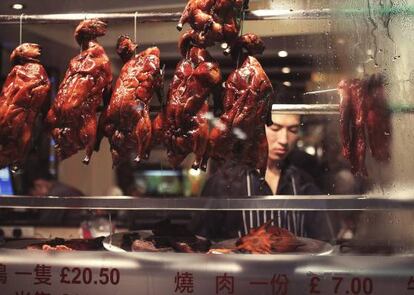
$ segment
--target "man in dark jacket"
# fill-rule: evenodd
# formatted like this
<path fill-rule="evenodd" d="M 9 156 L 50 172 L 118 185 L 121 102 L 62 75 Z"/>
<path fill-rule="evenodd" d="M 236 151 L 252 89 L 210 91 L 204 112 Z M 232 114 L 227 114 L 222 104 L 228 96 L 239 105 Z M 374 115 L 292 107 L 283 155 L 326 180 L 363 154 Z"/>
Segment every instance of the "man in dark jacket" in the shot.
<path fill-rule="evenodd" d="M 258 171 L 248 166 L 235 161 L 229 161 L 207 180 L 201 195 L 207 197 L 231 197 L 239 198 L 257 196 L 282 195 L 317 195 L 321 193 L 311 177 L 304 171 L 292 163 L 289 157 L 296 146 L 299 135 L 301 120 L 300 115 L 292 114 L 273 115 L 265 127 L 268 146 L 268 157 L 266 171 L 263 177 Z M 334 239 L 334 229 L 326 212 L 307 212 L 280 210 L 275 209 L 271 210 L 255 210 L 208 212 L 203 216 L 199 216 L 200 220 L 194 223 L 198 233 L 213 239 L 227 238 L 241 236 L 247 234 L 251 228 L 257 227 L 269 220 L 274 220 L 274 224 L 287 229 L 296 235 L 327 240 Z"/>

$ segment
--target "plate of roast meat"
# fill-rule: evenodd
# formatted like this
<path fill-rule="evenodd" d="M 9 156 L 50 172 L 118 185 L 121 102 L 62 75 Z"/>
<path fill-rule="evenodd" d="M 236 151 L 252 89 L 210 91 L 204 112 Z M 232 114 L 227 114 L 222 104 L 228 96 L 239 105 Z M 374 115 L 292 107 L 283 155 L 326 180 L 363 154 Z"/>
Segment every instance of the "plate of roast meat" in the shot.
<path fill-rule="evenodd" d="M 207 253 L 211 246 L 211 242 L 206 238 L 193 234 L 191 231 L 187 230 L 185 226 L 173 224 L 168 221 L 157 224 L 150 230 L 141 230 L 114 234 L 105 238 L 103 244 L 106 250 L 120 252 L 163 252 L 186 253 Z"/>
<path fill-rule="evenodd" d="M 331 245 L 322 241 L 296 236 L 288 230 L 272 225 L 273 220 L 271 220 L 259 227 L 251 229 L 248 234 L 240 238 L 227 240 L 217 243 L 209 250 L 208 254 L 271 254 L 290 253 L 317 254 L 315 255 L 329 254 L 334 249 Z"/>
<path fill-rule="evenodd" d="M 52 240 L 45 241 L 29 244 L 25 249 L 32 250 L 55 251 L 95 251 L 102 250 L 103 246 L 102 242 L 105 237 L 100 237 L 92 239 L 68 239 L 56 238 Z"/>

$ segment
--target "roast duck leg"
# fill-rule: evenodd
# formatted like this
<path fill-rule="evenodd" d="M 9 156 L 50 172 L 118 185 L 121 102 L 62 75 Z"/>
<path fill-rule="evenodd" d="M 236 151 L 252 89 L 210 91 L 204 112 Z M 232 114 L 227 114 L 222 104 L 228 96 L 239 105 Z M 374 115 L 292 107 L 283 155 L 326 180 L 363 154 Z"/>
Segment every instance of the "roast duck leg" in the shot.
<path fill-rule="evenodd" d="M 240 29 L 240 20 L 242 9 L 248 7 L 248 1 L 240 0 L 189 0 L 184 10 L 177 26 L 180 31 L 187 22 L 192 29 L 198 44 L 204 46 L 212 46 L 216 42 L 223 42 L 230 44 L 238 37 Z"/>
<path fill-rule="evenodd" d="M 116 166 L 121 162 L 129 161 L 132 154 L 136 162 L 148 157 L 149 149 L 151 143 L 152 131 L 151 122 L 149 112 L 149 104 L 154 93 L 157 92 L 161 100 L 162 77 L 160 67 L 160 50 L 156 47 L 149 48 L 136 55 L 134 53 L 136 46 L 128 36 L 121 36 L 118 40 L 117 47 L 117 51 L 124 63 L 114 89 L 112 95 L 109 105 L 100 117 L 98 137 L 98 143 L 104 134 L 110 142 L 113 165 Z"/>
<path fill-rule="evenodd" d="M 11 165 L 17 168 L 22 165 L 30 148 L 34 125 L 37 117 L 49 103 L 48 98 L 48 93 L 50 89 L 50 82 L 44 68 L 40 63 L 39 58 L 41 54 L 41 50 L 39 45 L 30 43 L 25 43 L 18 46 L 12 53 L 10 59 L 13 67 L 7 77 L 2 89 L 0 96 L 0 168 Z"/>
<path fill-rule="evenodd" d="M 373 158 L 380 162 L 388 162 L 390 158 L 391 130 L 391 112 L 384 91 L 383 79 L 381 75 L 374 75 L 364 79 L 342 80 L 338 85 L 338 89 L 341 97 L 340 106 L 340 124 L 343 156 L 350 161 L 352 174 L 363 176 L 367 176 L 367 171 L 365 163 L 367 139 L 366 133 L 368 135 L 369 145 Z"/>
<path fill-rule="evenodd" d="M 198 169 L 205 153 L 208 137 L 209 128 L 206 114 L 208 111 L 207 99 L 214 87 L 217 87 L 221 81 L 221 73 L 218 64 L 205 49 L 193 45 L 192 33 L 185 33 L 180 40 L 179 45 L 183 58 L 178 64 L 169 89 L 166 105 L 164 106 L 162 111 L 156 118 L 153 123 L 155 135 L 155 140 L 163 142 L 167 150 L 167 155 L 170 163 L 173 167 L 177 167 L 189 153 L 195 153 L 195 160 L 193 164 L 193 168 Z"/>
<path fill-rule="evenodd" d="M 271 99 L 274 94 L 272 85 L 264 70 L 257 59 L 251 55 L 261 53 L 264 51 L 264 45 L 261 39 L 257 36 L 253 34 L 245 34 L 238 39 L 232 49 L 232 55 L 235 60 L 239 60 L 241 66 L 232 72 L 225 83 L 224 88 L 223 104 L 224 112 L 215 127 L 211 130 L 209 139 L 207 156 L 223 162 L 230 159 L 234 159 L 239 162 L 243 162 L 247 165 L 261 169 L 265 167 L 267 159 L 267 144 L 265 134 L 265 125 L 270 109 Z M 247 54 L 243 51 L 247 50 Z"/>
<path fill-rule="evenodd" d="M 56 145 L 55 146 L 58 157 L 62 160 L 67 158 L 81 150 L 86 148 L 86 154 L 83 160 L 85 164 L 89 163 L 92 154 L 96 143 L 97 123 L 97 108 L 103 105 L 104 97 L 109 95 L 112 80 L 112 76 L 110 62 L 102 46 L 97 42 L 96 38 L 105 35 L 107 27 L 106 23 L 97 19 L 91 19 L 80 22 L 75 31 L 75 39 L 82 49 L 81 53 L 72 59 L 64 78 L 60 85 L 57 95 L 49 112 L 47 118 L 47 122 Z"/>

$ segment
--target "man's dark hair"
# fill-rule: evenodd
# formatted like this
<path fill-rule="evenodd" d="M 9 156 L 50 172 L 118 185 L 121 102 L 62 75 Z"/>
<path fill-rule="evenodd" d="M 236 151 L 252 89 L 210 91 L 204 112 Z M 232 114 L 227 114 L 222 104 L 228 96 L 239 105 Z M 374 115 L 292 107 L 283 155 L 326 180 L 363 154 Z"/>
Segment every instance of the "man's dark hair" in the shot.
<path fill-rule="evenodd" d="M 266 125 L 269 126 L 273 124 L 272 122 L 271 115 L 272 105 L 275 104 L 302 104 L 303 102 L 303 96 L 301 92 L 296 89 L 289 87 L 287 87 L 282 84 L 279 84 L 274 86 L 274 95 L 271 99 L 271 102 L 269 107 L 269 111 L 267 116 Z"/>

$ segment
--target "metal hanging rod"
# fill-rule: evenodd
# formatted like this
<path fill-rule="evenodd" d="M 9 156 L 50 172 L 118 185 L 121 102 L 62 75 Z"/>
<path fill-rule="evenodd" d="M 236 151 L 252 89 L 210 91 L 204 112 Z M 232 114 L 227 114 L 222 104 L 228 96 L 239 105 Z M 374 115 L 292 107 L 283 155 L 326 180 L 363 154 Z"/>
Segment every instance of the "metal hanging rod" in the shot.
<path fill-rule="evenodd" d="M 319 90 L 307 92 L 302 95 L 313 95 L 329 93 L 337 93 L 338 91 L 337 87 L 332 89 Z"/>
<path fill-rule="evenodd" d="M 290 114 L 311 115 L 324 115 L 339 114 L 339 104 L 272 104 L 272 114 Z"/>
<path fill-rule="evenodd" d="M 0 24 L 19 24 L 21 19 L 23 24 L 38 24 L 65 23 L 78 22 L 86 19 L 97 18 L 113 22 L 131 21 L 136 17 L 138 23 L 155 22 L 177 22 L 181 16 L 181 12 L 164 13 L 162 12 L 132 12 L 130 13 L 77 13 L 61 14 L 21 15 L 0 15 Z M 257 10 L 247 11 L 245 19 L 248 20 L 267 20 L 300 19 L 316 19 L 331 18 L 331 9 L 292 10 L 268 9 L 265 10 Z"/>
<path fill-rule="evenodd" d="M 311 115 L 332 115 L 339 114 L 339 104 L 272 104 L 272 115 L 281 114 L 288 114 Z M 390 107 L 393 113 L 406 114 L 410 114 L 414 113 L 414 105 L 391 105 Z"/>

